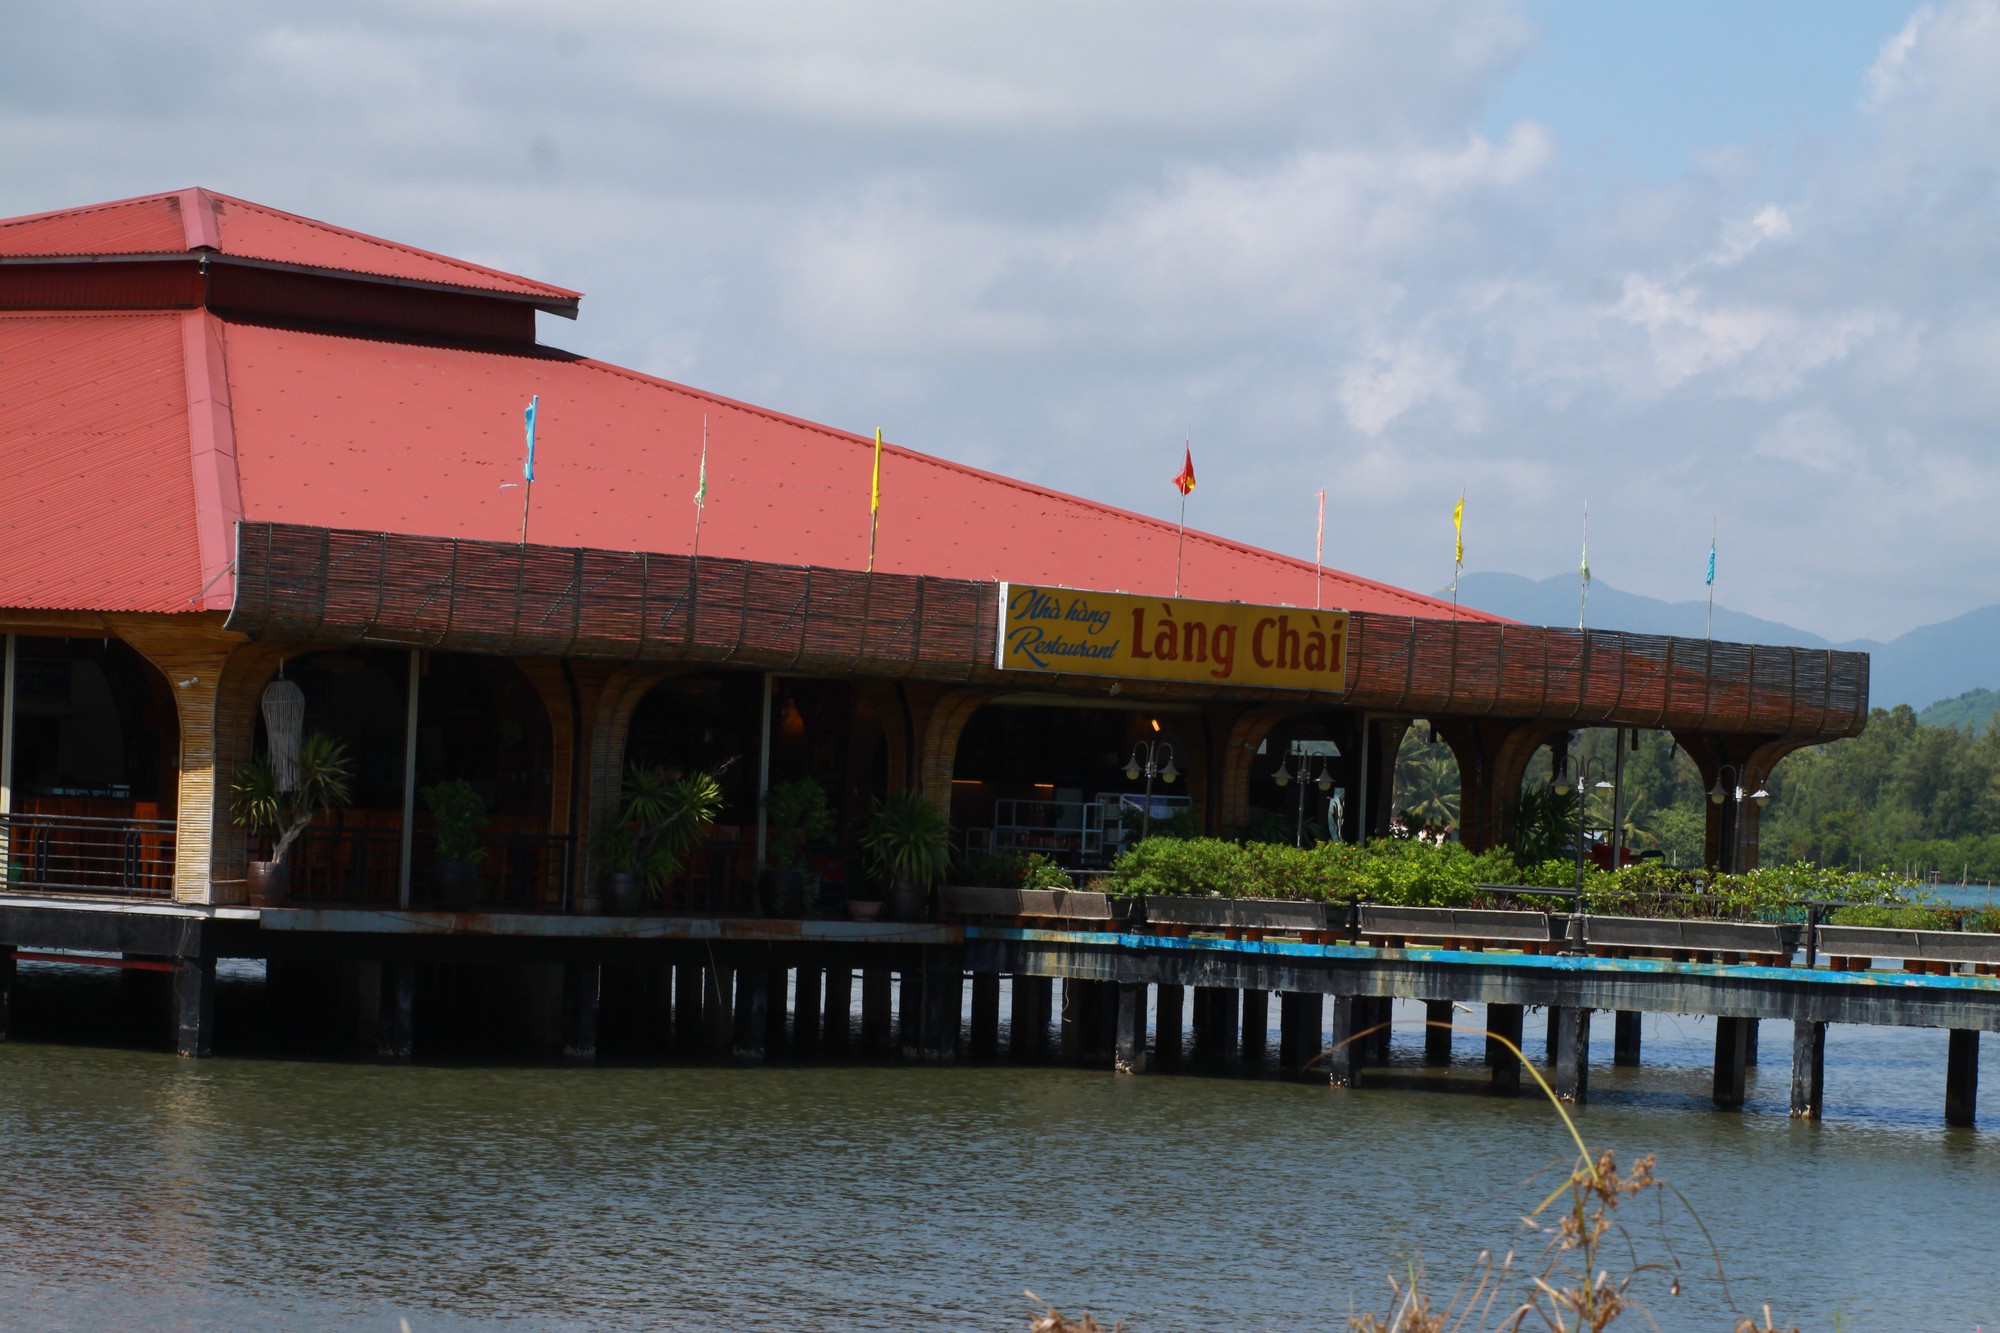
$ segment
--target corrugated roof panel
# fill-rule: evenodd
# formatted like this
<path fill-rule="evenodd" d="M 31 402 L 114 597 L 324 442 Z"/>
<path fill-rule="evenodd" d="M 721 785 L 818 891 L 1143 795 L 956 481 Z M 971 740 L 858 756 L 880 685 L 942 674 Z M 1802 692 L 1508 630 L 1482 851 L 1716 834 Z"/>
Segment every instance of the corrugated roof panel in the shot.
<path fill-rule="evenodd" d="M 177 197 L 167 194 L 0 221 L 0 256 L 23 257 L 180 253 L 188 249 Z"/>
<path fill-rule="evenodd" d="M 396 533 L 519 541 L 522 522 L 522 409 L 540 395 L 536 481 L 527 539 L 534 544 L 677 552 L 691 549 L 704 414 L 709 422 L 708 493 L 700 543 L 703 554 L 856 569 L 867 564 L 872 441 L 587 360 L 435 348 L 231 324 L 225 338 L 245 519 Z M 1167 596 L 1174 591 L 1175 525 L 894 447 L 885 451 L 877 570 L 985 580 L 1029 581 Z M 1310 605 L 1315 591 L 1312 564 L 1189 530 L 1181 592 L 1191 598 Z M 1449 615 L 1448 603 L 1327 569 L 1322 600 L 1331 607 L 1414 616 Z M 1462 608 L 1467 619 L 1499 619 Z"/>
<path fill-rule="evenodd" d="M 211 194 L 225 254 L 258 259 L 517 294 L 572 300 L 580 295 L 573 291 L 226 196 Z"/>
<path fill-rule="evenodd" d="M 0 221 L 0 256 L 22 258 L 185 253 L 213 239 L 217 252 L 239 258 L 428 283 L 570 303 L 579 298 L 577 292 L 208 191 L 189 190 Z M 201 210 L 200 216 L 184 217 L 182 206 Z"/>
<path fill-rule="evenodd" d="M 191 467 L 181 314 L 0 316 L 0 538 L 0 606 L 186 612 L 202 584 Z"/>

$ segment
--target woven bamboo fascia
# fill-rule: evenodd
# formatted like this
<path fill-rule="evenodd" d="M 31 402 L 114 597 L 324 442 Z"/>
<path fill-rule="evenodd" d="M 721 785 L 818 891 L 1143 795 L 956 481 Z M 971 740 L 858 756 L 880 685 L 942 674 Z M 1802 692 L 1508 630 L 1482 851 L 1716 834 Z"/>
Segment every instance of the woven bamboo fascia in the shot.
<path fill-rule="evenodd" d="M 1000 588 L 994 583 L 667 554 L 533 546 L 247 522 L 238 527 L 238 587 L 228 627 L 254 637 L 302 644 L 414 646 L 501 655 L 729 665 L 741 668 L 1102 694 L 1102 678 L 1004 673 L 993 665 Z M 1337 705 L 1405 715 L 1555 719 L 1573 724 L 1704 730 L 1825 740 L 1857 734 L 1867 719 L 1869 662 L 1863 653 L 1751 645 L 1649 635 L 1353 613 L 1349 619 L 1347 688 L 1340 693 L 1127 681 L 1130 698 Z"/>

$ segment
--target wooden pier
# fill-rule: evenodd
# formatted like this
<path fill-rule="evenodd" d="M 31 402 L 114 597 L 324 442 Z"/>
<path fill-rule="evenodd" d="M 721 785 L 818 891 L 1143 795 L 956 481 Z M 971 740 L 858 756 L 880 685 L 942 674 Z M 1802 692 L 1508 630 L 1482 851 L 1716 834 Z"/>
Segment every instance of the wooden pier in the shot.
<path fill-rule="evenodd" d="M 1522 1067 L 1500 1038 L 1520 1046 L 1529 1009 L 1546 1013 L 1551 1084 L 1563 1099 L 1586 1101 L 1594 1014 L 1609 1012 L 1613 1064 L 1639 1063 L 1641 1013 L 1700 1014 L 1716 1018 L 1713 1096 L 1718 1108 L 1740 1108 L 1762 1021 L 1791 1023 L 1790 1113 L 1817 1120 L 1825 1109 L 1824 1044 L 1828 1024 L 1943 1028 L 1951 1033 L 1942 1094 L 1947 1124 L 1973 1123 L 1981 1032 L 2000 1029 L 2000 978 L 1987 975 L 1327 944 L 947 924 L 403 911 L 216 908 L 0 899 L 0 1035 L 13 1005 L 18 959 L 66 961 L 169 973 L 175 1049 L 192 1057 L 214 1051 L 215 965 L 225 958 L 264 959 L 270 1005 L 303 1024 L 328 1020 L 384 1060 L 460 1054 L 455 1043 L 480 1025 L 515 1024 L 568 1060 L 596 1059 L 602 1032 L 624 1049 L 664 1058 L 1063 1062 L 1136 1074 L 1180 1068 L 1185 1037 L 1201 1066 L 1357 1088 L 1387 1056 L 1389 1004 L 1398 999 L 1425 1002 L 1428 1022 L 1445 1025 L 1461 1007 L 1483 1006 L 1456 1026 L 1487 1031 L 1491 1089 L 1505 1096 L 1522 1092 Z M 1424 1037 L 1426 1063 L 1450 1063 L 1449 1031 L 1433 1026 Z M 1265 1046 L 1274 993 L 1280 1035 L 1274 1051 Z M 1001 978 L 1012 980 L 1004 1045 Z"/>

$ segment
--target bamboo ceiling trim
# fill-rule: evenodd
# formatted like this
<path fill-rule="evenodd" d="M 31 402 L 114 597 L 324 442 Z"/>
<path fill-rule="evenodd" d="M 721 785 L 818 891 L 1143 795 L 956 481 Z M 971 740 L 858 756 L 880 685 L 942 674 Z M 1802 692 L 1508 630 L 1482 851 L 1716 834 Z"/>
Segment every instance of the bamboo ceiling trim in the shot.
<path fill-rule="evenodd" d="M 394 644 L 503 655 L 728 664 L 751 668 L 1006 686 L 1020 679 L 991 665 L 999 609 L 997 584 L 662 554 L 557 548 L 244 522 L 238 526 L 238 587 L 228 627 L 261 638 L 328 644 Z M 1359 614 L 1349 616 L 1348 688 L 1340 693 L 1131 682 L 1135 697 L 1329 703 L 1416 716 L 1498 716 L 1832 739 L 1858 733 L 1867 715 L 1868 658 L 1860 653 L 1759 646 L 1649 635 Z M 1036 688 L 1103 693 L 1103 680 L 1047 675 Z"/>

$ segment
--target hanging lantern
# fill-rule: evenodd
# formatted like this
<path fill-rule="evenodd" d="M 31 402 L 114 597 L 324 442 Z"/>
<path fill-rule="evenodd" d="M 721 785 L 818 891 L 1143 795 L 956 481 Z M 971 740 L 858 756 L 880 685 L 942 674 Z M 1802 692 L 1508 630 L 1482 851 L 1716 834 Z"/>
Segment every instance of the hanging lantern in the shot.
<path fill-rule="evenodd" d="M 269 760 L 279 790 L 288 792 L 296 789 L 298 785 L 305 703 L 301 688 L 281 676 L 265 687 L 261 705 L 267 731 Z"/>

